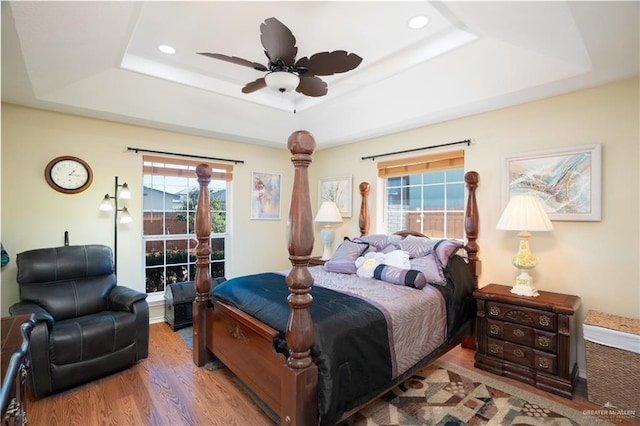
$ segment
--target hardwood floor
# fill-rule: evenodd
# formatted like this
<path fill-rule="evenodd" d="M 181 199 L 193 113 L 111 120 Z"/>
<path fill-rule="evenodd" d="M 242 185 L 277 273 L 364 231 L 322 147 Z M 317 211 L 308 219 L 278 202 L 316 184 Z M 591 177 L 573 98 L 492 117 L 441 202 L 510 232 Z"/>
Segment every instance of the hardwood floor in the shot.
<path fill-rule="evenodd" d="M 221 369 L 213 372 L 195 366 L 192 361 L 191 353 L 177 334 L 166 324 L 151 324 L 149 357 L 127 370 L 65 392 L 35 401 L 30 400 L 27 409 L 29 425 L 60 425 L 176 425 L 237 425 L 244 426 L 273 425 L 273 423 L 236 383 L 227 369 Z M 505 382 L 564 404 L 578 410 L 596 410 L 602 408 L 587 401 L 585 383 L 580 384 L 572 400 L 553 395 L 504 377 Z M 457 347 L 442 358 L 494 378 L 499 377 L 474 368 L 473 351 Z M 630 420 L 629 424 L 637 424 Z"/>

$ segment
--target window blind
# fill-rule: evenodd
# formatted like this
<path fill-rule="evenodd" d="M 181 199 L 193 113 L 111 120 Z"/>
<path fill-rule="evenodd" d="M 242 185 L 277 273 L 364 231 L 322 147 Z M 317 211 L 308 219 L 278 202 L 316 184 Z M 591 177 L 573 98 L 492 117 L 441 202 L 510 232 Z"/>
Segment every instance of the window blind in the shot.
<path fill-rule="evenodd" d="M 464 167 L 464 150 L 460 150 L 442 153 L 426 155 L 389 161 L 380 162 L 377 164 L 378 170 L 378 177 L 385 178 L 418 173 L 428 172 L 460 167 Z"/>
<path fill-rule="evenodd" d="M 231 181 L 233 176 L 233 165 L 203 161 L 159 157 L 143 155 L 143 174 L 152 174 L 166 176 L 191 177 L 195 177 L 195 170 L 198 165 L 203 164 L 207 164 L 211 167 L 212 179 L 219 180 Z"/>

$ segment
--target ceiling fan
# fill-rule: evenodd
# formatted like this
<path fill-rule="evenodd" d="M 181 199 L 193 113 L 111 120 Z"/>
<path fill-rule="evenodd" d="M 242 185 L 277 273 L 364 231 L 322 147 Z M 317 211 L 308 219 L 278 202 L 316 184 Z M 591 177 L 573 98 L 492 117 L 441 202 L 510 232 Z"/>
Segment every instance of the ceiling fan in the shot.
<path fill-rule="evenodd" d="M 243 87 L 242 92 L 247 94 L 268 87 L 283 93 L 294 89 L 305 96 L 317 97 L 326 95 L 328 90 L 327 84 L 317 76 L 326 76 L 349 71 L 355 69 L 363 59 L 358 55 L 341 50 L 317 53 L 309 57 L 295 59 L 298 49 L 296 45 L 296 39 L 290 30 L 276 18 L 272 17 L 267 19 L 260 25 L 261 39 L 265 54 L 269 60 L 267 66 L 241 58 L 217 53 L 198 52 L 198 54 L 236 64 L 253 68 L 258 71 L 268 72 L 265 76 L 247 84 Z"/>

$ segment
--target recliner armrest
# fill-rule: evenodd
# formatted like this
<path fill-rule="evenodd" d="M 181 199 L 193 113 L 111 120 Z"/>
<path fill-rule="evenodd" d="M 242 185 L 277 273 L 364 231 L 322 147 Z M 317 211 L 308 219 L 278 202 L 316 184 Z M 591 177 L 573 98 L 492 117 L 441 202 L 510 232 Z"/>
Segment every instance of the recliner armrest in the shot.
<path fill-rule="evenodd" d="M 35 318 L 36 322 L 41 321 L 46 321 L 47 325 L 49 329 L 55 324 L 55 320 L 51 314 L 45 309 L 41 306 L 35 303 L 31 302 L 19 302 L 9 307 L 9 313 L 13 316 L 23 314 L 27 314 L 31 313 L 35 314 Z"/>
<path fill-rule="evenodd" d="M 146 293 L 142 293 L 124 286 L 116 286 L 109 292 L 108 297 L 109 306 L 111 310 L 120 311 L 132 311 L 132 307 L 135 302 L 146 299 L 147 295 Z"/>

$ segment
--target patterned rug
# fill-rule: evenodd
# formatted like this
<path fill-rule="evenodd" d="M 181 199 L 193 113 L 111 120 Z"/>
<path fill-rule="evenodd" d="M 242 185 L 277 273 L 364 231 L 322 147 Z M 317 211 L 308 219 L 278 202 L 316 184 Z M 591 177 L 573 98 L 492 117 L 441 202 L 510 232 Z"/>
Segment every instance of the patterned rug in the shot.
<path fill-rule="evenodd" d="M 341 426 L 383 425 L 388 426 L 421 425 L 564 425 L 597 425 L 610 424 L 579 411 L 475 372 L 444 361 L 439 360 L 423 369 L 399 386 L 346 420 Z"/>
<path fill-rule="evenodd" d="M 406 381 L 344 421 L 339 426 L 413 426 L 502 425 L 551 425 L 555 426 L 608 425 L 613 424 L 601 420 L 579 411 L 500 381 L 497 375 L 493 378 L 442 360 L 438 360 L 420 370 Z M 278 417 L 242 383 L 237 381 L 253 400 L 278 424 Z M 192 329 L 189 327 L 176 331 L 188 346 L 192 350 Z M 204 366 L 211 371 L 225 366 L 216 359 L 213 364 Z"/>

